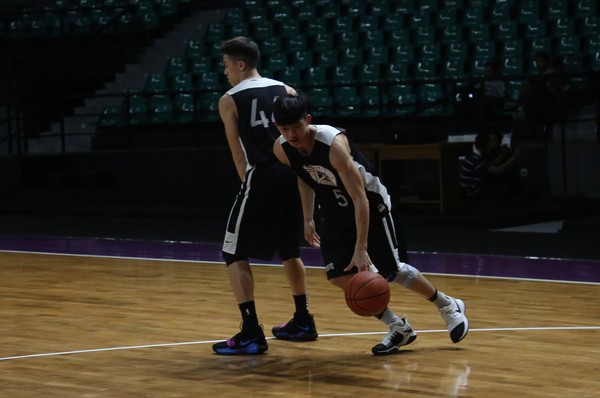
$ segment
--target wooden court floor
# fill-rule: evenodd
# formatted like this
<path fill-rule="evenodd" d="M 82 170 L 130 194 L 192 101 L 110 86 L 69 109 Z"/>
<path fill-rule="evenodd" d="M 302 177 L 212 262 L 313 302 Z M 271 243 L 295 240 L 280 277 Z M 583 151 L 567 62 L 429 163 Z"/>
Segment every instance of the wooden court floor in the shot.
<path fill-rule="evenodd" d="M 362 397 L 600 397 L 600 285 L 525 280 L 428 275 L 441 290 L 465 300 L 471 324 L 470 334 L 460 344 L 452 344 L 443 322 L 433 305 L 399 286 L 393 286 L 391 307 L 399 314 L 406 314 L 419 335 L 416 341 L 396 355 L 374 358 L 369 349 L 382 338 L 386 328 L 377 320 L 355 316 L 346 308 L 341 292 L 327 283 L 323 269 L 307 269 L 312 311 L 321 337 L 316 342 L 298 343 L 270 340 L 268 353 L 258 356 L 223 357 L 212 354 L 211 345 L 236 333 L 240 318 L 230 290 L 225 267 L 221 264 L 14 253 L 0 253 L 1 282 L 0 287 L 0 397 Z M 294 308 L 281 267 L 255 266 L 254 270 L 259 317 L 269 337 L 271 326 L 288 321 Z"/>

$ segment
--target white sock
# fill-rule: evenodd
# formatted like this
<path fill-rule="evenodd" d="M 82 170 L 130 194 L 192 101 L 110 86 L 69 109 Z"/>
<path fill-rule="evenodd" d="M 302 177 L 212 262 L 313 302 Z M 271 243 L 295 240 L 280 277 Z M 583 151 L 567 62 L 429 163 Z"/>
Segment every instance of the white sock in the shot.
<path fill-rule="evenodd" d="M 388 308 L 386 308 L 386 309 L 383 313 L 382 317 L 379 319 L 386 325 L 390 325 L 390 324 L 402 322 L 402 319 L 399 317 L 392 311 Z"/>
<path fill-rule="evenodd" d="M 438 290 L 437 293 L 437 297 L 435 300 L 431 301 L 439 308 L 449 305 L 452 303 L 450 299 L 442 292 Z"/>

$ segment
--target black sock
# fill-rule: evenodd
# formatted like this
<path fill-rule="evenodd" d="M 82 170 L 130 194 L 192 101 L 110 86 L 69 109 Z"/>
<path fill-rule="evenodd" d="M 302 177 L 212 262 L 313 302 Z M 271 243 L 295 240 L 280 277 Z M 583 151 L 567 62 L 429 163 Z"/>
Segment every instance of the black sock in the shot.
<path fill-rule="evenodd" d="M 309 317 L 308 304 L 308 299 L 307 294 L 303 294 L 299 295 L 293 295 L 294 300 L 295 304 L 295 311 L 294 318 L 299 321 L 307 321 Z"/>
<path fill-rule="evenodd" d="M 255 307 L 255 301 L 249 301 L 244 303 L 239 304 L 239 308 L 242 316 L 242 331 L 246 333 L 252 333 L 258 331 L 260 328 Z"/>
<path fill-rule="evenodd" d="M 438 295 L 438 291 L 437 288 L 435 292 L 428 300 L 428 301 L 433 302 L 437 299 Z"/>

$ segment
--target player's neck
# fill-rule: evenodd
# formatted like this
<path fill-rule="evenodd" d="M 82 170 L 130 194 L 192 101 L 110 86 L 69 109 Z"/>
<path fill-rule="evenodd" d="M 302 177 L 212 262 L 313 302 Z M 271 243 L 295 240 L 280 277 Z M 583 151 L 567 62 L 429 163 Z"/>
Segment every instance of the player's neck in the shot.
<path fill-rule="evenodd" d="M 298 147 L 299 152 L 305 156 L 309 156 L 312 152 L 314 146 L 316 134 L 316 129 L 314 126 L 310 125 L 309 127 L 308 125 L 308 133 L 304 144 L 302 147 Z"/>

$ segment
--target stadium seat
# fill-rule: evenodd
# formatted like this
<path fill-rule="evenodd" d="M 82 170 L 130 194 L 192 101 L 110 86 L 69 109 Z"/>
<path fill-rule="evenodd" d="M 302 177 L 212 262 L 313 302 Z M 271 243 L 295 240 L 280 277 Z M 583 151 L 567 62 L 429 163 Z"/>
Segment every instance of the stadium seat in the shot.
<path fill-rule="evenodd" d="M 228 32 L 228 37 L 246 36 L 246 37 L 250 35 L 250 26 L 247 24 L 236 24 L 231 26 L 230 25 Z"/>
<path fill-rule="evenodd" d="M 431 12 L 428 10 L 421 9 L 414 12 L 410 17 L 410 26 L 413 28 L 427 27 L 431 26 Z"/>
<path fill-rule="evenodd" d="M 444 63 L 443 68 L 443 72 L 442 70 L 443 77 L 455 79 L 461 79 L 469 76 L 467 75 L 465 68 L 465 62 L 461 59 L 452 59 L 454 60 L 449 60 Z"/>
<path fill-rule="evenodd" d="M 263 40 L 260 47 L 262 55 L 266 55 L 277 54 L 281 52 L 281 38 L 278 36 L 269 36 Z"/>
<path fill-rule="evenodd" d="M 358 76 L 358 80 L 361 82 L 376 83 L 381 81 L 381 64 L 372 64 L 368 63 L 361 66 L 359 70 Z"/>
<path fill-rule="evenodd" d="M 149 73 L 146 77 L 144 88 L 145 93 L 155 93 L 162 92 L 167 90 L 167 81 L 166 76 L 162 73 Z"/>
<path fill-rule="evenodd" d="M 462 26 L 447 26 L 442 28 L 442 32 L 440 40 L 443 43 L 457 43 L 462 42 L 463 38 L 463 30 Z"/>
<path fill-rule="evenodd" d="M 174 109 L 173 104 L 170 99 L 167 95 L 154 95 L 149 98 L 149 122 L 156 124 L 165 123 L 169 122 L 173 120 L 173 113 Z"/>
<path fill-rule="evenodd" d="M 476 60 L 489 60 L 493 59 L 496 55 L 495 42 L 491 41 L 476 42 L 474 47 L 473 58 Z"/>
<path fill-rule="evenodd" d="M 195 108 L 194 105 L 194 99 L 192 94 L 183 93 L 177 94 L 174 98 L 174 116 L 173 120 L 177 122 L 182 123 L 192 122 L 194 119 Z"/>
<path fill-rule="evenodd" d="M 599 52 L 600 52 L 600 32 L 598 32 L 594 35 L 589 35 L 586 39 L 586 43 L 587 53 L 592 54 Z"/>
<path fill-rule="evenodd" d="M 354 72 L 354 67 L 349 65 L 339 65 L 334 68 L 333 75 L 333 79 L 334 83 L 341 84 L 346 84 L 353 83 L 355 79 Z"/>
<path fill-rule="evenodd" d="M 523 67 L 524 63 L 523 58 L 517 57 L 513 57 L 504 59 L 503 70 L 503 74 L 510 76 L 518 76 L 523 74 Z"/>
<path fill-rule="evenodd" d="M 263 40 L 269 38 L 274 38 L 274 31 L 273 24 L 268 21 L 264 21 L 259 23 L 250 25 L 252 26 L 251 31 L 253 31 L 253 36 L 255 40 Z"/>
<path fill-rule="evenodd" d="M 366 2 L 362 1 L 354 0 L 347 0 L 343 2 L 346 6 L 346 14 L 355 17 L 360 17 L 365 15 L 369 15 L 367 13 L 367 6 Z"/>
<path fill-rule="evenodd" d="M 123 112 L 121 106 L 105 106 L 102 110 L 99 120 L 98 125 L 101 127 L 110 127 L 120 125 L 123 123 Z"/>
<path fill-rule="evenodd" d="M 548 2 L 547 6 L 546 15 L 546 19 L 551 20 L 559 19 L 568 18 L 568 5 L 567 0 L 555 0 Z"/>
<path fill-rule="evenodd" d="M 353 20 L 350 16 L 344 15 L 335 18 L 334 21 L 332 31 L 339 34 L 346 32 L 350 32 L 353 31 Z"/>
<path fill-rule="evenodd" d="M 220 80 L 221 74 L 215 71 L 206 71 L 201 74 L 198 84 L 198 87 L 209 90 L 215 90 L 222 89 L 222 85 Z"/>
<path fill-rule="evenodd" d="M 457 24 L 457 15 L 458 13 L 456 8 L 440 8 L 436 13 L 436 25 L 439 27 L 455 27 Z"/>
<path fill-rule="evenodd" d="M 373 0 L 370 4 L 370 8 L 369 13 L 372 15 L 379 16 L 379 17 L 388 15 L 389 13 L 389 2 L 386 0 Z"/>
<path fill-rule="evenodd" d="M 538 0 L 526 0 L 528 1 L 523 1 L 519 4 L 517 20 L 522 24 L 526 24 L 540 20 L 540 4 Z"/>
<path fill-rule="evenodd" d="M 338 65 L 339 63 L 338 58 L 339 60 L 338 52 L 336 49 L 333 49 L 329 50 L 323 51 L 319 53 L 318 64 L 319 66 L 326 67 L 333 67 Z"/>
<path fill-rule="evenodd" d="M 314 66 L 307 69 L 306 74 L 306 79 L 305 79 L 308 84 L 317 84 L 328 83 L 329 81 L 327 70 L 327 67 L 321 66 Z"/>
<path fill-rule="evenodd" d="M 552 33 L 554 37 L 560 37 L 567 36 L 575 34 L 575 23 L 573 19 L 569 18 L 563 18 L 552 21 L 551 26 L 550 33 Z"/>
<path fill-rule="evenodd" d="M 495 36 L 497 41 L 503 41 L 515 39 L 518 37 L 519 33 L 518 23 L 515 21 L 507 21 L 500 24 L 496 26 L 496 32 Z"/>
<path fill-rule="evenodd" d="M 490 24 L 496 25 L 507 22 L 511 21 L 511 10 L 508 4 L 497 3 L 491 8 L 490 19 Z"/>
<path fill-rule="evenodd" d="M 479 42 L 486 41 L 490 40 L 490 29 L 487 25 L 483 24 L 485 25 L 474 26 L 469 29 L 469 34 L 468 39 L 469 37 L 470 42 Z"/>
<path fill-rule="evenodd" d="M 417 101 L 416 96 L 413 91 L 411 85 L 391 85 L 388 89 L 387 95 L 388 103 L 388 112 L 393 115 L 400 116 L 406 115 L 415 112 L 415 105 Z"/>
<path fill-rule="evenodd" d="M 301 70 L 297 65 L 288 65 L 281 70 L 280 76 L 280 80 L 287 84 L 295 87 L 296 86 L 302 83 Z"/>
<path fill-rule="evenodd" d="M 224 22 L 228 25 L 233 25 L 240 24 L 244 23 L 244 9 L 241 7 L 231 7 L 227 9 Z"/>
<path fill-rule="evenodd" d="M 322 6 L 321 11 L 319 14 L 322 18 L 329 19 L 333 19 L 337 17 L 342 14 L 340 8 L 340 4 L 337 4 L 333 2 L 328 2 Z"/>
<path fill-rule="evenodd" d="M 293 53 L 292 58 L 291 64 L 301 69 L 306 69 L 313 66 L 313 51 L 301 50 Z"/>
<path fill-rule="evenodd" d="M 411 45 L 410 35 L 409 34 L 409 30 L 405 29 L 397 31 L 395 31 L 391 32 L 387 41 L 388 45 L 388 46 L 392 47 L 404 45 Z"/>
<path fill-rule="evenodd" d="M 292 20 L 292 17 L 291 8 L 285 7 L 278 7 L 272 10 L 272 15 L 270 20 L 277 22 L 284 22 L 288 20 Z"/>
<path fill-rule="evenodd" d="M 351 116 L 353 115 L 358 116 L 360 111 L 361 100 L 357 92 L 356 87 L 338 87 L 333 89 L 334 114 L 338 116 Z"/>
<path fill-rule="evenodd" d="M 315 17 L 315 18 L 309 20 L 307 26 L 306 30 L 306 34 L 310 36 L 315 36 L 318 34 L 325 34 L 330 32 L 327 32 L 327 24 L 325 19 Z"/>
<path fill-rule="evenodd" d="M 204 36 L 205 40 L 211 43 L 219 43 L 225 40 L 226 34 L 226 26 L 221 23 L 210 23 L 207 28 L 206 32 Z"/>
<path fill-rule="evenodd" d="M 264 64 L 269 71 L 274 72 L 278 71 L 282 69 L 288 65 L 287 53 L 282 52 L 276 53 L 271 54 L 266 57 L 266 61 Z"/>
<path fill-rule="evenodd" d="M 310 46 L 311 49 L 318 52 L 333 49 L 334 45 L 333 34 L 323 33 L 319 33 L 312 39 L 312 43 Z"/>
<path fill-rule="evenodd" d="M 472 64 L 469 73 L 470 76 L 475 77 L 483 76 L 485 72 L 485 64 L 489 61 L 485 59 L 477 59 L 472 62 Z"/>
<path fill-rule="evenodd" d="M 425 61 L 439 61 L 441 58 L 441 48 L 439 44 L 424 44 L 418 48 L 418 55 L 417 59 Z"/>
<path fill-rule="evenodd" d="M 578 54 L 580 51 L 580 40 L 579 36 L 566 36 L 559 38 L 557 49 L 558 54 Z"/>
<path fill-rule="evenodd" d="M 580 55 L 571 53 L 572 54 L 567 54 L 562 57 L 563 68 L 564 72 L 569 73 L 579 73 L 583 71 L 584 67 L 584 61 Z"/>
<path fill-rule="evenodd" d="M 591 36 L 600 32 L 600 15 L 595 15 L 597 16 L 588 16 L 583 19 L 582 27 L 582 31 L 584 35 L 589 36 Z"/>
<path fill-rule="evenodd" d="M 504 42 L 504 46 L 503 53 L 504 57 L 524 57 L 524 50 L 523 41 L 519 39 L 515 40 L 509 40 Z"/>
<path fill-rule="evenodd" d="M 405 27 L 404 24 L 404 13 L 396 13 L 394 14 L 388 14 L 384 16 L 383 25 L 383 29 L 386 31 L 390 31 L 392 32 L 397 31 Z"/>
<path fill-rule="evenodd" d="M 307 3 L 299 5 L 292 5 L 295 9 L 296 18 L 301 21 L 309 21 L 313 18 L 318 15 L 316 10 L 316 6 L 313 5 L 307 2 Z"/>
<path fill-rule="evenodd" d="M 539 20 L 537 21 L 532 21 L 526 24 L 525 36 L 530 39 L 545 37 L 547 32 L 547 24 L 546 20 Z"/>
<path fill-rule="evenodd" d="M 480 7 L 473 7 L 465 10 L 463 17 L 463 26 L 471 28 L 485 25 L 484 24 L 484 8 Z"/>
<path fill-rule="evenodd" d="M 204 40 L 199 40 L 191 39 L 187 42 L 184 53 L 187 59 L 197 58 L 206 54 L 206 46 Z"/>
<path fill-rule="evenodd" d="M 406 80 L 409 76 L 408 68 L 409 62 L 396 62 L 388 65 L 386 72 L 386 80 L 391 82 L 395 81 L 399 81 Z"/>
<path fill-rule="evenodd" d="M 285 20 L 280 23 L 279 31 L 281 36 L 288 37 L 296 36 L 300 35 L 300 25 L 299 21 L 295 20 Z"/>
<path fill-rule="evenodd" d="M 185 73 L 180 73 L 174 76 L 171 85 L 171 89 L 178 92 L 187 91 L 191 92 L 194 87 L 192 73 L 183 72 Z"/>
<path fill-rule="evenodd" d="M 417 90 L 417 99 L 425 104 L 430 103 L 434 103 L 440 100 L 444 97 L 444 94 L 440 84 L 424 84 L 419 86 Z M 444 104 L 439 104 L 441 105 L 429 106 L 421 113 L 424 116 L 429 116 L 438 115 L 444 112 Z"/>
<path fill-rule="evenodd" d="M 396 8 L 396 12 L 404 13 L 405 14 L 409 14 L 414 12 L 416 8 L 415 4 L 415 0 L 397 0 L 393 2 Z"/>
<path fill-rule="evenodd" d="M 409 45 L 401 45 L 391 48 L 391 59 L 393 63 L 410 63 L 414 61 L 415 57 L 415 50 L 413 46 Z"/>
<path fill-rule="evenodd" d="M 247 21 L 252 24 L 256 25 L 256 24 L 268 21 L 268 16 L 267 9 L 259 6 L 257 7 L 253 7 L 249 8 L 246 2 L 246 11 L 248 12 Z"/>
<path fill-rule="evenodd" d="M 593 71 L 600 71 L 600 51 L 596 51 L 598 52 L 593 53 L 591 58 L 591 67 Z"/>
<path fill-rule="evenodd" d="M 359 17 L 357 22 L 358 26 L 357 27 L 360 32 L 378 31 L 380 30 L 379 17 L 372 15 L 364 15 Z"/>
<path fill-rule="evenodd" d="M 368 48 L 366 62 L 373 64 L 386 64 L 389 60 L 389 50 L 387 46 L 373 46 Z"/>
<path fill-rule="evenodd" d="M 414 45 L 420 45 L 427 44 L 436 42 L 436 29 L 432 25 L 428 27 L 418 27 L 415 32 Z"/>
<path fill-rule="evenodd" d="M 586 17 L 597 16 L 598 14 L 597 10 L 598 8 L 598 4 L 597 0 L 577 0 L 575 12 L 575 15 L 580 18 Z"/>
<path fill-rule="evenodd" d="M 310 103 L 310 113 L 315 116 L 331 115 L 332 111 L 333 103 L 333 99 L 329 88 L 313 88 L 308 91 L 308 96 Z"/>
<path fill-rule="evenodd" d="M 358 66 L 363 64 L 363 53 L 362 48 L 355 47 L 351 47 L 344 50 L 341 55 L 341 64 L 348 66 Z"/>
<path fill-rule="evenodd" d="M 212 58 L 208 56 L 199 56 L 201 57 L 193 58 L 188 60 L 191 64 L 189 70 L 193 76 L 200 76 L 204 72 L 209 71 L 213 69 L 212 64 Z"/>
<path fill-rule="evenodd" d="M 420 61 L 416 63 L 415 77 L 418 79 L 431 79 L 436 77 L 436 61 Z"/>
<path fill-rule="evenodd" d="M 172 78 L 176 75 L 187 71 L 187 61 L 185 57 L 181 56 L 170 56 L 167 61 L 165 72 L 167 78 Z"/>
<path fill-rule="evenodd" d="M 546 52 L 550 53 L 551 49 L 551 39 L 548 37 L 543 37 L 539 38 L 535 38 L 531 43 L 531 54 L 534 55 L 537 53 L 542 52 Z"/>
<path fill-rule="evenodd" d="M 460 42 L 451 42 L 447 47 L 447 58 L 450 60 L 465 60 L 468 55 L 468 48 L 467 43 L 458 41 Z"/>
<path fill-rule="evenodd" d="M 384 46 L 384 31 L 378 30 L 373 31 L 369 30 L 364 33 L 364 37 L 362 41 L 362 46 L 365 48 Z"/>
<path fill-rule="evenodd" d="M 126 121 L 131 125 L 136 125 L 143 124 L 147 123 L 148 119 L 148 108 L 146 100 L 143 96 L 137 95 L 130 95 L 126 97 L 125 102 L 127 111 L 126 116 Z"/>
<path fill-rule="evenodd" d="M 202 93 L 198 101 L 198 108 L 197 106 L 198 116 L 200 121 L 215 121 L 219 120 L 218 105 L 219 100 L 222 93 L 218 92 L 211 91 Z"/>
<path fill-rule="evenodd" d="M 299 35 L 297 36 L 292 36 L 288 38 L 287 43 L 285 46 L 287 52 L 291 52 L 302 51 L 306 49 L 307 48 L 306 37 L 306 36 Z"/>
<path fill-rule="evenodd" d="M 506 99 L 512 101 L 518 101 L 522 94 L 523 81 L 519 80 L 510 80 L 506 82 Z"/>
<path fill-rule="evenodd" d="M 381 88 L 377 86 L 365 86 L 360 89 L 361 107 L 361 115 L 368 117 L 374 117 L 380 115 L 380 110 L 383 110 L 383 97 L 380 98 L 380 92 Z"/>
<path fill-rule="evenodd" d="M 359 46 L 359 35 L 357 31 L 353 31 L 349 32 L 345 32 L 341 33 L 338 37 L 339 37 L 338 47 L 342 49 L 351 48 L 355 48 Z"/>

